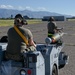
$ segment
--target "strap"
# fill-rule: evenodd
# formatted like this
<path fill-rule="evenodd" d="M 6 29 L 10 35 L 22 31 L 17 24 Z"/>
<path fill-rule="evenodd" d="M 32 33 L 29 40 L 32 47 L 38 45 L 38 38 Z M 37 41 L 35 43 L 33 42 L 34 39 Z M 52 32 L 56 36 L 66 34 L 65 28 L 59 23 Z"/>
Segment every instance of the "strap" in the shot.
<path fill-rule="evenodd" d="M 15 24 L 14 27 L 14 28 L 18 34 L 19 34 L 26 44 L 28 47 L 29 43 L 28 45 L 28 40 L 26 38 L 20 31 L 16 26 Z"/>

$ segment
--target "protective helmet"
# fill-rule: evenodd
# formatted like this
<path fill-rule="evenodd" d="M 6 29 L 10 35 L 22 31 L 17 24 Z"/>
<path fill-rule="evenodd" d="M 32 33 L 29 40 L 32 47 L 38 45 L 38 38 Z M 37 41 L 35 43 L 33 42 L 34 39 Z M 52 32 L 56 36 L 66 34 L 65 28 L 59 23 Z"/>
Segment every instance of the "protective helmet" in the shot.
<path fill-rule="evenodd" d="M 22 24 L 20 25 L 25 25 L 25 20 L 21 14 L 17 14 L 15 17 L 15 19 L 14 24 L 18 25 Z"/>
<path fill-rule="evenodd" d="M 19 18 L 23 19 L 22 15 L 21 14 L 17 14 L 15 17 L 15 18 Z"/>
<path fill-rule="evenodd" d="M 50 16 L 49 21 L 55 21 L 54 17 L 51 17 Z"/>

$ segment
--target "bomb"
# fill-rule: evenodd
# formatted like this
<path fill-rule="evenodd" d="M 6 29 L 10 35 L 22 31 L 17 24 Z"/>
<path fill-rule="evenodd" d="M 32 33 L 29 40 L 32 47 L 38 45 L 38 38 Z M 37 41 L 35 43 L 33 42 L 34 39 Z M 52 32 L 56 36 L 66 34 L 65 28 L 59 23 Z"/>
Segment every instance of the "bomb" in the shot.
<path fill-rule="evenodd" d="M 54 43 L 60 39 L 64 34 L 65 33 L 59 33 L 61 32 L 54 34 L 51 38 L 49 37 L 46 38 L 45 41 L 47 44 Z"/>
<path fill-rule="evenodd" d="M 62 37 L 64 33 L 57 33 L 53 35 L 52 38 L 52 42 L 56 42 L 57 41 Z"/>

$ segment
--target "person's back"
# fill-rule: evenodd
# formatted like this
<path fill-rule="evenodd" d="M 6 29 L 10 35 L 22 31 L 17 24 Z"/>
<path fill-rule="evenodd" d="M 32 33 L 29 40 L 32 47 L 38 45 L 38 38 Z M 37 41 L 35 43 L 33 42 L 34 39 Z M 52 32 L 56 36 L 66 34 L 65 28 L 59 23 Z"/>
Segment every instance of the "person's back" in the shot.
<path fill-rule="evenodd" d="M 11 59 L 18 60 L 18 61 L 23 59 L 21 55 L 21 52 L 27 48 L 27 46 L 25 42 L 22 38 L 16 31 L 14 27 L 11 27 L 8 31 L 8 44 L 6 52 L 6 57 L 7 59 Z M 33 36 L 30 30 L 26 29 L 27 28 L 22 28 L 24 27 L 17 25 L 19 26 L 16 26 L 21 33 L 25 36 L 28 41 L 31 40 L 32 40 Z"/>
<path fill-rule="evenodd" d="M 53 21 L 55 21 L 53 17 L 50 17 L 49 22 L 47 26 L 48 32 L 48 37 L 52 37 L 52 36 L 56 31 L 56 27 L 57 29 L 56 23 Z"/>
<path fill-rule="evenodd" d="M 56 23 L 54 22 L 49 22 L 48 25 L 48 33 L 50 33 L 54 34 L 55 32 L 54 31 Z"/>

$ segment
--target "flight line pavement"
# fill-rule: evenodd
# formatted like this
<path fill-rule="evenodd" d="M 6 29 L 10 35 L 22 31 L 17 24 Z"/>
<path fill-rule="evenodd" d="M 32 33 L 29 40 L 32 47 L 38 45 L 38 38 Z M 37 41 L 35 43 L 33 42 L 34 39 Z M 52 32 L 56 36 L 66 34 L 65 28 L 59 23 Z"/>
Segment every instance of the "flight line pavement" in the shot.
<path fill-rule="evenodd" d="M 73 21 L 58 21 L 56 22 L 57 26 L 63 28 L 61 27 L 65 28 L 63 30 L 64 33 L 67 33 L 63 36 L 63 40 L 65 44 L 63 49 L 61 50 L 67 53 L 66 54 L 70 55 L 69 56 L 69 63 L 63 68 L 59 70 L 59 75 L 75 75 L 75 22 Z M 33 38 L 35 42 L 36 40 L 36 43 L 45 43 L 45 39 L 47 36 L 47 23 L 49 22 L 43 22 L 45 23 L 35 24 L 30 25 L 26 25 L 23 27 L 30 29 L 33 34 L 33 37 L 35 38 Z M 11 26 L 3 27 L 1 25 L 0 30 L 0 38 L 3 36 L 7 36 L 7 32 L 10 27 Z"/>

